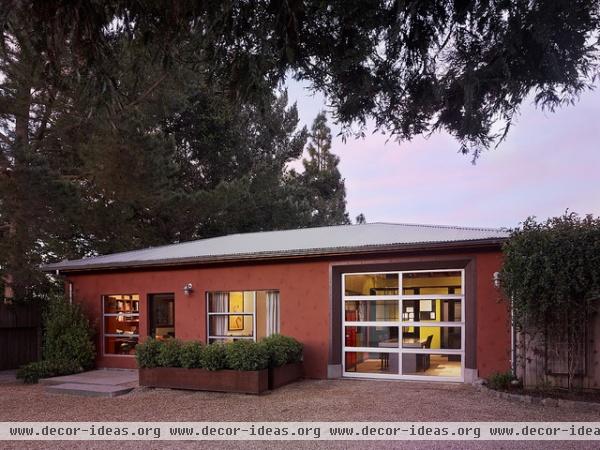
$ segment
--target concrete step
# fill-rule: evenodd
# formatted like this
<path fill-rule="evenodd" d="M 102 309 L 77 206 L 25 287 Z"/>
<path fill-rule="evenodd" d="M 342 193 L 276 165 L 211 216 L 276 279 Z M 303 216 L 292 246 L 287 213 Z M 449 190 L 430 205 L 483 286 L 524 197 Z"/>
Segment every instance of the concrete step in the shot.
<path fill-rule="evenodd" d="M 95 397 L 113 397 L 126 394 L 131 391 L 134 387 L 122 386 L 114 386 L 102 384 L 64 383 L 63 384 L 47 385 L 44 390 L 49 393 L 55 393 L 77 395 Z"/>
<path fill-rule="evenodd" d="M 67 383 L 102 385 L 125 385 L 128 387 L 137 387 L 138 379 L 138 375 L 137 370 L 110 370 L 98 369 L 76 374 L 54 377 L 50 378 L 40 379 L 39 383 L 43 385 L 55 385 Z"/>

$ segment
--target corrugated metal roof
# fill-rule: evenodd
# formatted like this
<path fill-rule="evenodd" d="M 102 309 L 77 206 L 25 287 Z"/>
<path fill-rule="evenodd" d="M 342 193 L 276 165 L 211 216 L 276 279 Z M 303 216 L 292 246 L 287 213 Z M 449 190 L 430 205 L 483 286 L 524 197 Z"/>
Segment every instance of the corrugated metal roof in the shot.
<path fill-rule="evenodd" d="M 419 246 L 426 247 L 430 244 L 469 244 L 499 241 L 508 237 L 508 232 L 502 229 L 433 225 L 378 223 L 334 226 L 289 230 L 246 233 L 203 239 L 182 243 L 75 260 L 68 260 L 44 266 L 43 270 L 49 271 L 60 270 L 77 270 L 175 264 L 256 258 L 273 258 L 289 256 L 318 255 L 367 251 Z"/>

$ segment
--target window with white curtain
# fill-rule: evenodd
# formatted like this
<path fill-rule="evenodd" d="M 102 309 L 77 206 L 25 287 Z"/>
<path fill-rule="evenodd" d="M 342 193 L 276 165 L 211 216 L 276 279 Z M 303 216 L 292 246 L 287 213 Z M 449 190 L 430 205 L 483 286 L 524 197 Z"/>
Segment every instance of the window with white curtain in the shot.
<path fill-rule="evenodd" d="M 245 291 L 211 292 L 207 293 L 207 334 L 208 342 L 229 342 L 242 339 L 257 340 L 279 332 L 280 315 L 279 308 L 279 291 L 273 290 L 264 290 L 260 291 Z"/>

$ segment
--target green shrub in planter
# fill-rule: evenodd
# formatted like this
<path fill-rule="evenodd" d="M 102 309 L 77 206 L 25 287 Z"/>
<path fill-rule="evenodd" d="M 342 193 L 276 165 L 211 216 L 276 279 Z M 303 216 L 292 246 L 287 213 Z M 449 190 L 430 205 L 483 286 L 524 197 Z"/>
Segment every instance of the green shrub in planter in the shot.
<path fill-rule="evenodd" d="M 294 338 L 277 334 L 275 334 L 263 339 L 262 342 L 268 351 L 269 357 L 269 363 L 270 367 L 278 367 L 290 363 L 298 362 L 302 360 L 303 345 Z"/>
<path fill-rule="evenodd" d="M 139 368 L 152 368 L 159 367 L 159 363 L 158 359 L 160 351 L 163 345 L 163 341 L 159 341 L 153 338 L 148 338 L 145 342 L 136 346 L 136 355 L 137 363 Z"/>
<path fill-rule="evenodd" d="M 57 376 L 68 375 L 81 372 L 85 369 L 78 363 L 71 360 L 43 360 L 45 361 L 33 362 L 19 368 L 16 375 L 18 379 L 22 379 L 25 383 L 32 384 L 37 383 L 39 379 Z"/>
<path fill-rule="evenodd" d="M 202 360 L 203 346 L 201 342 L 193 341 L 188 342 L 184 342 L 181 347 L 180 358 L 181 367 L 186 368 L 202 368 Z"/>
<path fill-rule="evenodd" d="M 266 347 L 263 343 L 259 343 L 248 340 L 239 340 L 227 345 L 226 348 L 226 355 L 227 367 L 233 370 L 250 371 L 259 370 L 267 368 L 269 364 L 269 354 Z"/>
<path fill-rule="evenodd" d="M 176 339 L 172 338 L 164 341 L 159 348 L 157 359 L 158 365 L 160 367 L 181 367 L 181 354 L 182 342 Z"/>
<path fill-rule="evenodd" d="M 226 358 L 226 352 L 225 345 L 218 343 L 214 343 L 203 347 L 200 356 L 200 367 L 208 370 L 215 371 L 224 369 L 227 367 Z"/>

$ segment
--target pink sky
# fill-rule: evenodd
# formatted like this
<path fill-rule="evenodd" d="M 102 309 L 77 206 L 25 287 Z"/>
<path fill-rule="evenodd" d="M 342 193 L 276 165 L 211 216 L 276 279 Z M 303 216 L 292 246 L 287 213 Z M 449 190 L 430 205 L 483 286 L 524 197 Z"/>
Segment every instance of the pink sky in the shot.
<path fill-rule="evenodd" d="M 362 212 L 370 223 L 380 221 L 502 227 L 515 227 L 530 214 L 541 219 L 562 214 L 567 208 L 578 213 L 600 215 L 600 91 L 586 92 L 577 105 L 560 109 L 555 113 L 543 112 L 530 103 L 524 105 L 506 140 L 496 149 L 483 153 L 475 165 L 471 165 L 471 157 L 458 154 L 458 142 L 446 134 L 437 134 L 428 139 L 417 137 L 412 142 L 398 143 L 394 141 L 386 142 L 387 137 L 379 134 L 368 135 L 365 139 L 350 139 L 344 144 L 340 137 L 334 137 L 333 152 L 341 157 L 340 170 L 346 181 L 348 209 L 352 218 Z M 301 122 L 309 126 L 319 110 L 326 109 L 322 96 L 312 96 L 300 83 L 288 82 L 290 103 L 297 101 Z M 335 135 L 339 128 L 330 123 Z"/>

